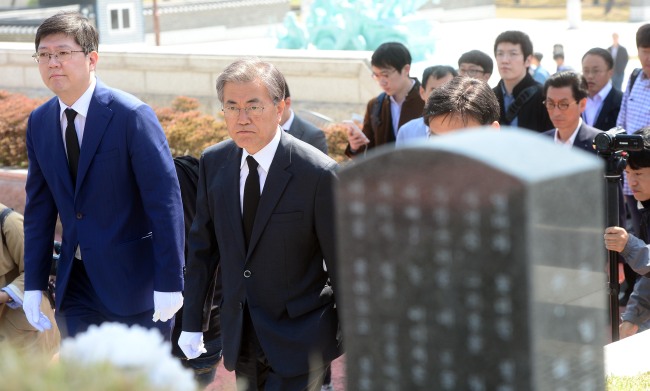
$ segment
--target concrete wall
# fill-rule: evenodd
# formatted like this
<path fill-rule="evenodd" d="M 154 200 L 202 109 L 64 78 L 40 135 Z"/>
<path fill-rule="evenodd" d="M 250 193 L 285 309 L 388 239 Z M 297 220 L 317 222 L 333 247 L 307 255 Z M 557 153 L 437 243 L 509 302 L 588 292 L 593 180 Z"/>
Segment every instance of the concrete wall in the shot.
<path fill-rule="evenodd" d="M 199 98 L 206 112 L 213 115 L 220 111 L 221 106 L 217 99 L 215 85 L 217 77 L 224 67 L 237 58 L 231 55 L 207 55 L 163 52 L 165 47 L 122 50 L 112 49 L 108 45 L 105 50 L 101 48 L 97 74 L 103 81 L 112 86 L 134 94 L 150 104 L 160 106 L 167 105 L 176 97 L 181 95 Z M 290 85 L 296 109 L 317 111 L 336 120 L 348 119 L 352 113 L 364 114 L 366 102 L 381 91 L 372 79 L 369 64 L 370 52 L 301 52 L 286 50 L 276 50 L 271 54 L 259 57 L 275 64 L 285 75 Z M 37 65 L 30 56 L 33 52 L 32 44 L 4 42 L 0 44 L 0 89 L 24 93 L 30 96 L 52 96 L 51 92 L 45 88 L 39 74 Z"/>

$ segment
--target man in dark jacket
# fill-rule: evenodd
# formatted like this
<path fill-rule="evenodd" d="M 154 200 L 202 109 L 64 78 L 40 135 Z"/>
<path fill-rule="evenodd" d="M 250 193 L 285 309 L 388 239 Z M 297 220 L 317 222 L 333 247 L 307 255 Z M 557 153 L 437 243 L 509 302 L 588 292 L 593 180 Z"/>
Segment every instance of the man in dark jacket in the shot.
<path fill-rule="evenodd" d="M 542 86 L 533 79 L 528 72 L 533 49 L 532 43 L 528 35 L 519 31 L 507 31 L 500 34 L 495 41 L 494 52 L 498 69 L 501 79 L 497 86 L 493 89 L 499 101 L 501 112 L 499 123 L 503 125 L 516 126 L 542 132 L 554 127 L 542 102 Z"/>
<path fill-rule="evenodd" d="M 418 80 L 409 76 L 411 64 L 411 54 L 403 44 L 395 42 L 388 42 L 379 46 L 372 55 L 371 63 L 372 75 L 384 92 L 372 99 L 368 103 L 362 128 L 362 132 L 354 132 L 354 125 L 349 124 L 348 135 L 349 144 L 345 151 L 346 155 L 351 157 L 380 145 L 395 142 L 399 127 L 411 120 L 422 116 L 424 102 L 419 93 L 420 85 Z"/>
<path fill-rule="evenodd" d="M 606 131 L 616 126 L 616 124 L 622 101 L 623 93 L 613 86 L 612 80 L 614 61 L 611 55 L 607 50 L 595 47 L 586 52 L 582 59 L 582 73 L 587 82 L 588 94 L 586 106 L 582 116 L 583 120 L 589 125 L 601 130 Z"/>

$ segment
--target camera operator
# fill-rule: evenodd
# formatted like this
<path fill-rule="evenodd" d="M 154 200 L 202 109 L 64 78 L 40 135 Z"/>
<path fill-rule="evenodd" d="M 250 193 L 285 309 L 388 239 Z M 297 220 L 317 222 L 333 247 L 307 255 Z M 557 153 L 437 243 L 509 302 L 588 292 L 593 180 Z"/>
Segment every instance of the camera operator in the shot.
<path fill-rule="evenodd" d="M 637 132 L 643 137 L 644 150 L 630 152 L 625 171 L 634 197 L 640 205 L 641 220 L 640 239 L 628 232 L 624 228 L 615 226 L 606 228 L 604 236 L 605 247 L 609 250 L 619 252 L 629 266 L 638 273 L 647 276 L 650 272 L 650 225 L 650 127 L 645 127 Z M 639 327 L 650 319 L 650 278 L 639 278 L 636 283 L 634 289 L 622 318 L 622 322 L 619 328 L 621 338 L 625 338 L 639 331 Z"/>

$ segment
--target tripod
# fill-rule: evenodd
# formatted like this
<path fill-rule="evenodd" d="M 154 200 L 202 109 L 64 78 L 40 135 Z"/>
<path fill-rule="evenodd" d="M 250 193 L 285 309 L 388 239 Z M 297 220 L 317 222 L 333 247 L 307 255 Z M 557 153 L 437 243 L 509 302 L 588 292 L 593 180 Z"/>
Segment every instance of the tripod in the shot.
<path fill-rule="evenodd" d="M 600 152 L 599 150 L 598 154 L 606 159 L 605 175 L 606 183 L 606 227 L 620 226 L 619 217 L 619 185 L 622 173 L 626 167 L 627 155 L 626 151 L 606 152 Z M 609 275 L 608 288 L 610 307 L 610 317 L 612 342 L 620 340 L 619 331 L 619 309 L 618 296 L 620 288 L 618 268 L 619 258 L 619 252 L 608 250 L 608 257 Z"/>

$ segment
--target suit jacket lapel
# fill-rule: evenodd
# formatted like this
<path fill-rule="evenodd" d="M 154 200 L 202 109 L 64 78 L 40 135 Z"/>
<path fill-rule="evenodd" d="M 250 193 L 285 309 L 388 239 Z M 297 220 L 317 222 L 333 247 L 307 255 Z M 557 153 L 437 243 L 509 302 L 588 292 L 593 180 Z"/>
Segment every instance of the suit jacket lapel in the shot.
<path fill-rule="evenodd" d="M 269 170 L 261 196 L 260 201 L 255 219 L 247 256 L 247 261 L 251 254 L 267 224 L 288 183 L 292 176 L 286 169 L 291 163 L 292 136 L 288 135 L 283 132 L 276 152 Z"/>
<path fill-rule="evenodd" d="M 231 151 L 228 155 L 227 161 L 223 168 L 224 176 L 223 175 L 224 203 L 225 210 L 228 220 L 230 221 L 234 239 L 238 248 L 240 249 L 242 258 L 246 256 L 243 226 L 242 220 L 240 198 L 240 181 L 240 167 L 242 152 L 241 148 L 238 148 L 233 142 Z"/>
<path fill-rule="evenodd" d="M 79 188 L 87 172 L 91 162 L 106 131 L 114 112 L 107 106 L 112 102 L 113 98 L 110 92 L 104 84 L 98 79 L 97 84 L 90 103 L 80 153 L 77 182 L 75 193 Z"/>

